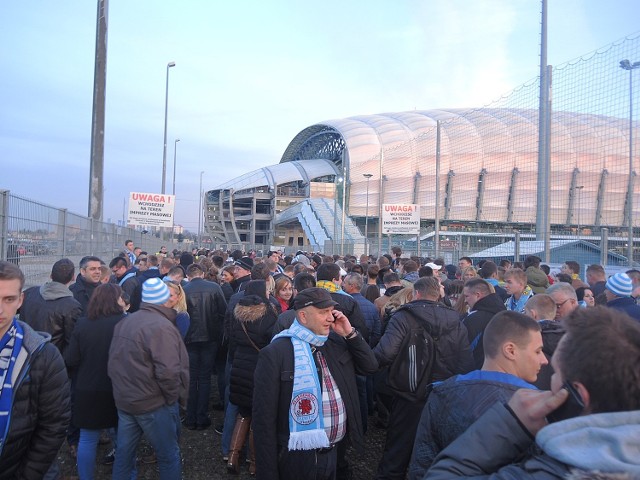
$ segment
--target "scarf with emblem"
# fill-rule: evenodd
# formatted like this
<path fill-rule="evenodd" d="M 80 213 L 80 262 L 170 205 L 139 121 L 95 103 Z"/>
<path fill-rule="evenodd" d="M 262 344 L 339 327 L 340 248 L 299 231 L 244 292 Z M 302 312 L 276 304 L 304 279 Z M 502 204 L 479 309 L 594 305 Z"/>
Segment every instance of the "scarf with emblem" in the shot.
<path fill-rule="evenodd" d="M 317 335 L 299 323 L 296 319 L 290 328 L 276 335 L 272 341 L 281 337 L 290 337 L 293 346 L 294 360 L 294 374 L 292 396 L 289 411 L 289 428 L 290 432 L 288 446 L 288 450 L 309 450 L 329 447 L 329 440 L 324 428 L 322 405 L 322 393 L 311 348 L 311 346 L 320 347 L 325 343 L 328 337 Z"/>

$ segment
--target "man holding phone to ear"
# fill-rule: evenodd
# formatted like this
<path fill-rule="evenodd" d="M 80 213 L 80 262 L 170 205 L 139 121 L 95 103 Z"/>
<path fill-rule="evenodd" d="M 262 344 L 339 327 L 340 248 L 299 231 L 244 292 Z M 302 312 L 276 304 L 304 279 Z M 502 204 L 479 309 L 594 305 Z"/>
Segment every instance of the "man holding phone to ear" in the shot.
<path fill-rule="evenodd" d="M 603 307 L 576 310 L 564 321 L 567 332 L 560 342 L 552 358 L 554 370 L 550 391 L 518 390 L 507 404 L 496 404 L 438 456 L 425 479 L 473 478 L 508 479 L 561 479 L 572 473 L 573 478 L 587 478 L 593 471 L 602 474 L 628 474 L 619 478 L 640 478 L 640 325 L 623 313 Z M 541 452 L 522 461 L 522 455 L 531 446 L 533 436 Z"/>

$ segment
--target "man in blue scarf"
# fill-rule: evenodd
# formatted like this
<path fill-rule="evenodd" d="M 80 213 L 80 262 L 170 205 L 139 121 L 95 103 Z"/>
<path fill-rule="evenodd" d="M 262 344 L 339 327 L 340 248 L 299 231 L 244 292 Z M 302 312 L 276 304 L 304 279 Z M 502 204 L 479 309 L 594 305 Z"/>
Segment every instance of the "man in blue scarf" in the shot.
<path fill-rule="evenodd" d="M 344 314 L 334 309 L 337 304 L 326 289 L 310 288 L 297 293 L 294 303 L 296 318 L 292 326 L 275 337 L 270 345 L 261 350 L 254 378 L 253 425 L 258 479 L 335 479 L 337 464 L 337 444 L 348 440 L 357 450 L 363 447 L 362 422 L 356 384 L 356 373 L 364 375 L 374 373 L 379 366 L 369 346 Z"/>
<path fill-rule="evenodd" d="M 51 342 L 51 335 L 35 331 L 25 323 L 17 320 L 15 315 L 23 300 L 24 275 L 16 265 L 0 260 L 0 478 L 42 478 L 49 469 L 63 441 L 70 418 L 69 398 L 70 390 L 64 361 L 58 350 Z"/>

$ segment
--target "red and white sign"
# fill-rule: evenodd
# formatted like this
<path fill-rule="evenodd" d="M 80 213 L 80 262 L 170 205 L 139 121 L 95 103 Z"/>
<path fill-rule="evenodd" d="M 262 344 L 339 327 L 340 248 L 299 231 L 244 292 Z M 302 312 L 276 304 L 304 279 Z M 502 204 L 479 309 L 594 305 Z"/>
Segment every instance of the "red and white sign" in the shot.
<path fill-rule="evenodd" d="M 382 209 L 382 234 L 408 234 L 417 235 L 420 231 L 420 206 L 416 204 L 383 204 Z"/>
<path fill-rule="evenodd" d="M 149 193 L 131 192 L 129 200 L 128 219 L 128 224 L 133 225 L 164 227 L 173 227 L 174 219 L 174 215 L 175 195 Z"/>

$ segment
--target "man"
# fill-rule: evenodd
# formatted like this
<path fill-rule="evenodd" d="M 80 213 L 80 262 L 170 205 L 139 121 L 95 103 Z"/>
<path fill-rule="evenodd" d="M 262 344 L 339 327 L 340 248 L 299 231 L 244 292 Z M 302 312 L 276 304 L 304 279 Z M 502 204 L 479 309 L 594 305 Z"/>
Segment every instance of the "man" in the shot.
<path fill-rule="evenodd" d="M 147 280 L 151 278 L 162 278 L 159 268 L 159 259 L 157 255 L 152 254 L 147 256 L 147 266 L 146 270 L 138 274 L 139 280 L 141 284 Z"/>
<path fill-rule="evenodd" d="M 80 303 L 83 314 L 86 314 L 88 304 L 92 294 L 96 287 L 100 284 L 101 272 L 101 267 L 104 263 L 101 259 L 95 256 L 86 256 L 81 259 L 79 264 L 80 272 L 77 277 L 75 283 L 68 288 L 73 293 L 73 297 Z"/>
<path fill-rule="evenodd" d="M 159 251 L 156 255 L 160 256 L 161 255 L 164 257 L 168 256 L 167 255 L 167 247 L 163 245 L 164 246 L 161 246 Z"/>
<path fill-rule="evenodd" d="M 458 264 L 458 268 L 461 274 L 466 268 L 473 266 L 472 258 L 465 256 L 459 259 Z"/>
<path fill-rule="evenodd" d="M 502 300 L 497 294 L 491 291 L 491 286 L 485 280 L 479 279 L 473 279 L 464 284 L 463 293 L 466 302 L 469 307 L 469 311 L 463 319 L 463 323 L 467 330 L 468 338 L 474 361 L 474 367 L 477 369 L 482 368 L 485 358 L 482 336 L 487 325 L 496 314 L 506 309 Z"/>
<path fill-rule="evenodd" d="M 419 278 L 418 269 L 418 264 L 412 260 L 407 260 L 402 267 L 403 276 L 401 280 L 402 284 L 406 287 L 412 287 L 415 282 Z"/>
<path fill-rule="evenodd" d="M 134 252 L 134 242 L 131 240 L 127 240 L 124 242 L 125 248 L 124 253 L 126 254 L 129 260 L 130 265 L 134 265 L 136 258 L 136 256 Z"/>
<path fill-rule="evenodd" d="M 518 390 L 506 405 L 498 403 L 492 407 L 439 455 L 425 478 L 438 480 L 464 477 L 500 479 L 631 478 L 640 477 L 640 456 L 638 452 L 638 433 L 640 426 L 640 365 L 640 325 L 617 310 L 598 307 L 577 310 L 564 322 L 567 330 L 552 359 L 554 374 L 550 391 Z M 531 452 L 523 461 L 522 452 Z M 534 436 L 536 449 L 530 449 Z M 548 424 L 548 416 L 557 421 Z"/>
<path fill-rule="evenodd" d="M 351 296 L 358 304 L 363 315 L 364 320 L 370 333 L 370 345 L 375 346 L 381 335 L 381 327 L 379 314 L 373 303 L 365 298 L 361 293 L 363 286 L 363 276 L 357 273 L 350 273 L 343 279 L 343 290 Z"/>
<path fill-rule="evenodd" d="M 556 311 L 555 320 L 560 320 L 566 318 L 575 310 L 579 308 L 577 297 L 575 290 L 570 284 L 563 282 L 558 282 L 550 286 L 546 293 L 551 296 L 556 305 Z"/>
<path fill-rule="evenodd" d="M 464 375 L 458 375 L 434 386 L 421 417 L 414 446 L 409 474 L 409 479 L 423 479 L 437 454 L 459 436 L 492 405 L 496 402 L 507 402 L 518 388 L 535 389 L 534 382 L 542 366 L 546 365 L 548 361 L 542 352 L 543 344 L 539 324 L 531 318 L 516 312 L 504 311 L 497 314 L 487 325 L 483 338 L 485 357 L 481 370 L 476 370 Z"/>
<path fill-rule="evenodd" d="M 526 273 L 521 269 L 517 268 L 513 268 L 504 273 L 505 283 L 505 290 L 510 296 L 505 302 L 505 306 L 507 310 L 516 311 L 520 313 L 524 313 L 524 307 L 529 298 L 531 298 L 534 294 L 531 288 L 527 284 L 527 278 Z"/>
<path fill-rule="evenodd" d="M 260 352 L 255 374 L 253 413 L 252 419 L 255 443 L 257 479 L 335 479 L 337 466 L 337 444 L 348 440 L 357 451 L 363 448 L 363 437 L 356 382 L 356 373 L 366 375 L 377 371 L 377 361 L 363 337 L 351 324 L 346 316 L 333 308 L 338 304 L 325 289 L 311 288 L 299 292 L 294 301 L 296 320 L 291 327 L 275 337 L 271 344 Z"/>
<path fill-rule="evenodd" d="M 69 344 L 71 336 L 77 320 L 82 314 L 81 304 L 73 298 L 73 293 L 69 290 L 69 286 L 74 279 L 75 267 L 72 261 L 68 259 L 61 259 L 54 263 L 50 275 L 51 281 L 41 286 L 31 287 L 24 292 L 24 300 L 20 309 L 20 318 L 35 330 L 45 332 L 51 335 L 51 342 L 63 355 Z"/>
<path fill-rule="evenodd" d="M 148 270 L 149 266 L 148 267 L 147 257 L 141 256 L 137 256 L 137 257 L 134 263 L 134 267 L 137 275 L 140 277 Z"/>
<path fill-rule="evenodd" d="M 247 282 L 251 280 L 251 271 L 254 265 L 253 259 L 245 256 L 239 259 L 234 262 L 234 279 L 231 283 L 232 288 L 233 286 L 234 293 L 244 290 L 244 286 Z"/>
<path fill-rule="evenodd" d="M 284 270 L 281 264 L 280 263 L 282 260 L 282 252 L 278 250 L 274 250 L 276 251 L 269 251 L 267 257 L 267 259 L 272 260 L 276 265 L 276 269 L 275 273 L 279 273 L 283 274 Z"/>
<path fill-rule="evenodd" d="M 547 294 L 540 294 L 533 297 L 529 300 L 525 306 L 525 314 L 537 321 L 541 328 L 543 344 L 543 352 L 549 363 L 565 331 L 561 323 L 555 319 L 557 307 L 553 298 Z M 551 378 L 553 374 L 553 370 L 550 363 L 542 366 L 534 385 L 542 390 L 550 390 Z"/>
<path fill-rule="evenodd" d="M 593 293 L 596 298 L 596 303 L 598 303 L 597 298 L 604 293 L 606 282 L 606 276 L 604 268 L 600 265 L 596 264 L 592 264 L 587 267 L 586 274 L 587 281 Z"/>
<path fill-rule="evenodd" d="M 607 301 L 606 305 L 607 307 L 622 311 L 636 320 L 640 320 L 640 306 L 637 305 L 635 300 L 632 296 L 633 290 L 633 286 L 632 281 L 628 274 L 624 273 L 618 273 L 613 275 L 607 280 L 604 293 Z"/>
<path fill-rule="evenodd" d="M 71 414 L 69 406 L 70 389 L 64 361 L 59 351 L 50 343 L 51 335 L 34 331 L 28 324 L 17 320 L 16 314 L 23 300 L 24 275 L 16 265 L 0 260 L 0 381 L 2 386 L 0 393 L 0 477 L 8 479 L 19 478 L 43 478 L 51 466 L 64 439 Z"/>
<path fill-rule="evenodd" d="M 481 278 L 483 279 L 493 287 L 495 292 L 501 299 L 503 303 L 506 301 L 509 296 L 504 288 L 499 284 L 498 273 L 498 266 L 494 262 L 490 261 L 486 261 L 480 269 L 478 273 Z"/>
<path fill-rule="evenodd" d="M 393 295 L 404 288 L 397 273 L 390 271 L 384 275 L 383 280 L 385 289 L 384 294 L 374 301 L 374 306 L 378 309 L 381 320 L 384 319 L 385 311 L 385 306 Z"/>
<path fill-rule="evenodd" d="M 541 259 L 535 255 L 526 256 L 524 263 L 528 286 L 530 286 L 534 294 L 543 294 L 550 285 L 549 281 L 546 274 L 540 267 Z"/>
<path fill-rule="evenodd" d="M 112 381 L 114 398 L 118 412 L 117 446 L 113 471 L 113 479 L 130 479 L 135 467 L 137 445 L 143 433 L 154 449 L 161 479 L 181 479 L 181 458 L 178 442 L 180 423 L 178 404 L 185 407 L 189 380 L 189 359 L 181 336 L 175 325 L 176 311 L 168 307 L 170 300 L 170 291 L 166 284 L 157 278 L 146 280 L 142 288 L 142 302 L 138 311 L 127 316 L 117 324 L 109 351 L 108 374 Z"/>
<path fill-rule="evenodd" d="M 184 286 L 188 311 L 190 318 L 190 326 L 184 339 L 189 357 L 190 380 L 189 393 L 185 423 L 186 428 L 200 430 L 208 428 L 212 423 L 208 415 L 208 408 L 211 385 L 211 377 L 214 359 L 222 345 L 225 313 L 227 306 L 222 290 L 218 284 L 204 279 L 204 268 L 198 264 L 192 264 L 187 269 L 188 284 Z"/>
<path fill-rule="evenodd" d="M 575 290 L 576 289 L 582 287 L 588 287 L 588 285 L 581 280 L 579 275 L 580 273 L 580 265 L 577 261 L 568 260 L 570 261 L 565 261 L 561 267 L 561 273 L 570 275 L 571 279 L 571 284 Z"/>
<path fill-rule="evenodd" d="M 119 256 L 112 259 L 109 265 L 114 276 L 114 283 L 116 283 L 130 296 L 130 307 L 129 312 L 132 313 L 139 309 L 141 300 L 141 282 L 137 279 L 135 269 L 129 265 L 124 257 Z"/>
<path fill-rule="evenodd" d="M 373 350 L 381 367 L 394 363 L 406 336 L 413 335 L 416 328 L 427 330 L 437 343 L 435 350 L 435 359 L 430 381 L 439 381 L 447 379 L 453 375 L 467 373 L 473 369 L 473 359 L 469 346 L 466 328 L 460 323 L 458 315 L 455 311 L 439 303 L 440 291 L 440 283 L 434 277 L 424 277 L 415 282 L 413 301 L 402 306 L 393 314 L 379 343 Z M 417 427 L 416 419 L 420 416 L 427 398 L 415 398 L 411 392 L 394 391 L 393 399 L 384 452 L 378 467 L 377 479 L 404 479 L 409 462 Z M 426 360 L 421 358 L 416 358 L 416 364 Z"/>

